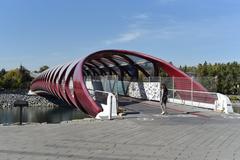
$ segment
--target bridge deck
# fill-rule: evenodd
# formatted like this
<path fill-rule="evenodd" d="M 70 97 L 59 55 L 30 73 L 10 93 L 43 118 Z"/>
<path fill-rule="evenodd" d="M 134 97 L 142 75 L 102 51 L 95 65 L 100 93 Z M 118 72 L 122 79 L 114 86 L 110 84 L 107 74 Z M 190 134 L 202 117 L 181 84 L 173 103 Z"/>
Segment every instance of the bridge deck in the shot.
<path fill-rule="evenodd" d="M 168 104 L 168 115 L 160 115 L 161 110 L 158 102 L 138 101 L 134 99 L 126 98 L 120 98 L 120 105 L 128 109 L 129 113 L 123 119 L 107 120 L 102 121 L 91 119 L 79 120 L 57 124 L 46 124 L 42 125 L 38 124 L 26 125 L 21 127 L 17 126 L 1 127 L 0 142 L 0 159 L 22 159 L 31 160 L 56 159 L 60 160 L 81 159 L 116 160 L 127 160 L 131 159 L 144 160 L 154 160 L 158 159 L 171 160 L 179 159 L 182 160 L 190 160 L 194 159 L 205 160 L 235 160 L 240 159 L 240 116 L 237 114 L 227 115 L 207 110 L 182 105 Z M 138 114 L 129 114 L 134 112 L 141 112 Z"/>
<path fill-rule="evenodd" d="M 140 100 L 138 99 L 127 97 L 120 97 L 119 100 L 119 107 L 126 109 L 126 113 L 125 118 L 132 117 L 152 117 L 152 118 L 165 116 L 163 117 L 172 116 L 183 116 L 185 115 L 186 117 L 190 115 L 192 116 L 194 115 L 200 117 L 204 117 L 206 118 L 212 116 L 216 116 L 220 114 L 220 113 L 213 112 L 212 110 L 205 109 L 201 108 L 184 105 L 171 103 L 167 103 L 167 110 L 168 114 L 166 115 L 161 115 L 161 110 L 160 103 L 155 101 Z"/>

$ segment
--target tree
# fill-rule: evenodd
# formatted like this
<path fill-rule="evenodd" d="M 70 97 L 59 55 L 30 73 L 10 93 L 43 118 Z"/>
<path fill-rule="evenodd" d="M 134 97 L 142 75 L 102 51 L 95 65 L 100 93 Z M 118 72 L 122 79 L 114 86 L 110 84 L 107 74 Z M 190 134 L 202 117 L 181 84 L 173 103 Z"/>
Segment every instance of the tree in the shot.
<path fill-rule="evenodd" d="M 0 86 L 2 89 L 2 87 L 6 89 L 28 89 L 33 78 L 30 75 L 30 71 L 28 71 L 25 67 L 21 65 L 19 68 L 13 70 L 7 71 L 4 70 L 0 71 L 0 75 L 3 75 L 1 76 L 0 77 Z M 4 73 L 6 74 L 3 74 Z"/>
<path fill-rule="evenodd" d="M 6 70 L 4 69 L 3 68 L 0 72 L 0 88 L 3 88 L 3 77 L 6 73 Z"/>
<path fill-rule="evenodd" d="M 38 71 L 34 71 L 34 73 L 41 73 L 46 70 L 49 69 L 49 66 L 45 65 L 41 67 L 40 67 Z"/>
<path fill-rule="evenodd" d="M 2 77 L 6 72 L 7 71 L 3 68 L 4 69 L 1 69 L 0 73 L 0 77 Z"/>
<path fill-rule="evenodd" d="M 236 62 L 229 63 L 225 64 L 217 63 L 213 64 L 205 62 L 202 64 L 200 64 L 196 67 L 183 66 L 185 67 L 180 66 L 181 70 L 187 73 L 192 73 L 196 75 L 197 77 L 196 79 L 205 87 L 211 91 L 216 91 L 225 94 L 239 94 L 240 90 L 240 64 Z"/>
<path fill-rule="evenodd" d="M 14 70 L 8 71 L 3 77 L 2 84 L 4 88 L 9 89 L 15 89 L 19 88 L 21 84 L 21 80 L 19 71 L 16 69 Z"/>
<path fill-rule="evenodd" d="M 29 88 L 30 84 L 33 79 L 30 75 L 30 71 L 25 68 L 24 66 L 20 65 L 18 72 L 19 72 L 21 83 L 20 88 L 25 89 Z"/>
<path fill-rule="evenodd" d="M 50 68 L 46 65 L 45 65 L 41 67 L 40 66 L 39 73 L 40 73 Z"/>

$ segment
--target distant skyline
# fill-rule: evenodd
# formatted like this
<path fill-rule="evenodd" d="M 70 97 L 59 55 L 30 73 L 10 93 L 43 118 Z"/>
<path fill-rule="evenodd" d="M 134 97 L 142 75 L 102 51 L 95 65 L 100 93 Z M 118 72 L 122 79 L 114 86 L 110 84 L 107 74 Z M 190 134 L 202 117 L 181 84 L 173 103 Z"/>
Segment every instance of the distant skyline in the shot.
<path fill-rule="evenodd" d="M 205 61 L 212 63 L 224 63 L 236 61 L 240 63 L 240 1 L 234 0 L 203 0 L 199 1 L 193 0 L 119 0 L 117 1 L 109 0 L 15 0 L 0 0 L 0 68 L 11 69 L 18 67 L 21 64 L 31 70 L 35 70 L 44 65 L 48 65 L 51 67 L 84 57 L 93 52 L 104 49 L 123 49 L 141 52 L 172 62 L 175 66 L 186 65 L 196 65 Z"/>

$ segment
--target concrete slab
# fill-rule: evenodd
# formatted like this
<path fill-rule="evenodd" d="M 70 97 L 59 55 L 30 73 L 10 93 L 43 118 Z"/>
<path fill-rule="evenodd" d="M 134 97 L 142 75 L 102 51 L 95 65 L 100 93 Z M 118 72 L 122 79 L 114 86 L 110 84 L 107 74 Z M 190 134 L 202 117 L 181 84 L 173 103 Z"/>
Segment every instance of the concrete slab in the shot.
<path fill-rule="evenodd" d="M 106 120 L 102 121 L 90 119 L 68 122 L 57 124 L 33 124 L 21 126 L 0 126 L 0 160 L 15 159 L 35 160 L 54 159 L 60 160 L 83 159 L 113 160 L 117 159 L 122 160 L 132 159 L 143 160 L 150 159 L 154 160 L 161 159 L 171 160 L 180 159 L 184 160 L 201 159 L 211 160 L 215 159 L 222 160 L 240 159 L 240 115 L 236 114 L 228 115 L 198 108 L 193 108 L 188 106 L 168 104 L 168 115 L 160 115 L 161 111 L 158 102 L 152 102 L 143 101 L 139 102 L 132 102 L 123 106 L 131 110 L 140 112 L 140 114 L 130 114 L 125 116 L 124 119 Z"/>

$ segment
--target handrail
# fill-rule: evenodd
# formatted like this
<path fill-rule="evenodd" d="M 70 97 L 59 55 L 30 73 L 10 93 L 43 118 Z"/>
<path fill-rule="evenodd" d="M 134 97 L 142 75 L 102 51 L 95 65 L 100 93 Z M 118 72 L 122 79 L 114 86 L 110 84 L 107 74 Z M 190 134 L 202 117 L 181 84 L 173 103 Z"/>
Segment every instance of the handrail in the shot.
<path fill-rule="evenodd" d="M 213 94 L 217 94 L 217 92 L 213 92 L 201 91 L 187 90 L 171 89 L 167 89 L 173 91 L 187 92 L 201 93 L 206 93 Z"/>
<path fill-rule="evenodd" d="M 88 88 L 88 90 L 94 91 L 94 92 L 107 93 L 109 94 L 110 93 L 114 95 L 116 94 L 112 92 L 103 91 L 99 90 L 96 90 Z"/>

